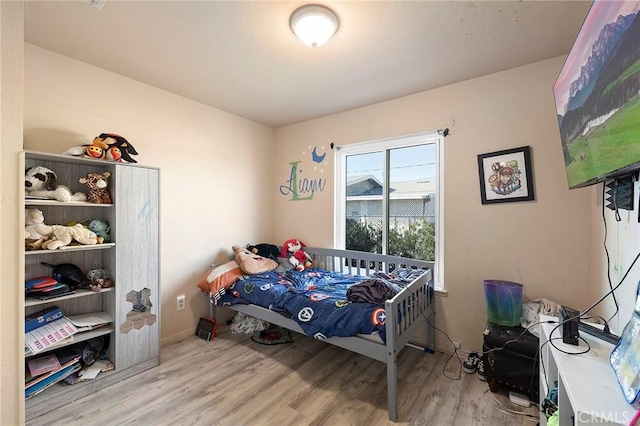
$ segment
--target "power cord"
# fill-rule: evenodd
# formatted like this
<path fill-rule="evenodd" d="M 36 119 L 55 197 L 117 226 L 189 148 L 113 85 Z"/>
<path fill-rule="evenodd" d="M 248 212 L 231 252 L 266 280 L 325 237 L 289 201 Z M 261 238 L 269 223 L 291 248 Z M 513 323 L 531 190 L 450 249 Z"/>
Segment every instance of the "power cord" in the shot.
<path fill-rule="evenodd" d="M 614 303 L 616 308 L 614 314 L 610 317 L 609 321 L 605 321 L 606 325 L 617 315 L 619 311 L 619 307 L 617 299 L 613 291 L 610 270 L 610 258 L 606 242 L 607 238 L 608 231 L 605 213 L 605 203 L 606 185 L 603 184 L 602 197 L 602 216 L 604 227 L 604 233 L 603 244 L 606 256 L 607 264 L 607 276 L 609 288 L 610 288 Z M 620 217 L 619 215 L 616 202 L 616 219 L 618 222 Z M 615 201 L 618 197 L 613 197 Z"/>
<path fill-rule="evenodd" d="M 458 354 L 458 348 L 448 334 L 442 330 L 436 327 L 432 324 L 427 316 L 422 311 L 421 314 L 426 320 L 429 326 L 433 327 L 437 331 L 445 335 L 451 344 L 453 348 L 453 353 L 449 357 L 445 363 L 443 367 L 443 373 L 442 371 L 443 376 L 451 380 L 456 380 L 454 381 L 460 380 L 461 376 L 462 368 L 462 362 Z M 449 376 L 446 371 L 447 366 L 454 356 L 455 356 L 459 363 L 459 367 L 458 371 L 457 376 Z"/>

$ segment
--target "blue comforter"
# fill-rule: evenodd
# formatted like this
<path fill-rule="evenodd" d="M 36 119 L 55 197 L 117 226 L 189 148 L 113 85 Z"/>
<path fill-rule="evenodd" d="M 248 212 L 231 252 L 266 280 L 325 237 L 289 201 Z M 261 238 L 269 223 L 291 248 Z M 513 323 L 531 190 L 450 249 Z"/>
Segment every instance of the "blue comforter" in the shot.
<path fill-rule="evenodd" d="M 376 331 L 380 331 L 380 336 L 384 341 L 385 309 L 379 305 L 372 303 L 354 303 L 348 300 L 347 291 L 350 287 L 363 281 L 366 277 L 349 275 L 317 269 L 307 269 L 301 272 L 291 270 L 284 273 L 270 272 L 242 277 L 231 287 L 218 303 L 224 306 L 242 303 L 255 304 L 289 316 L 296 321 L 307 335 L 320 339 L 335 336 L 353 336 L 359 334 L 370 334 Z"/>

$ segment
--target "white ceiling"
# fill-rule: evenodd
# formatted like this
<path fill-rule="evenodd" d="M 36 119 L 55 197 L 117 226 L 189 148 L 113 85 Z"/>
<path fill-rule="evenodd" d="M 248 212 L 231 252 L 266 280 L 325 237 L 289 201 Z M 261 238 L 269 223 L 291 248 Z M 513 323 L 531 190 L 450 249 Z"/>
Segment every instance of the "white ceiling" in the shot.
<path fill-rule="evenodd" d="M 81 0 L 71 1 L 26 1 L 25 6 L 25 41 L 139 81 L 275 128 L 302 121 L 383 101 L 566 54 L 569 50 L 591 5 L 591 1 L 322 1 L 339 15 L 340 26 L 334 37 L 324 46 L 314 49 L 302 44 L 289 29 L 290 13 L 306 2 L 292 1 L 107 1 L 102 11 Z"/>

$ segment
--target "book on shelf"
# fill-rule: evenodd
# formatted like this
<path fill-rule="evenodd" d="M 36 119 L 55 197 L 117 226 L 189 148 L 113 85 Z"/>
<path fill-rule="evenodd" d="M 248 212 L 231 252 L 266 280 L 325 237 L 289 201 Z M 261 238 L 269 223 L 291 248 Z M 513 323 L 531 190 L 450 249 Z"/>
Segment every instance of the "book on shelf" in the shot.
<path fill-rule="evenodd" d="M 27 362 L 29 372 L 32 377 L 38 376 L 49 372 L 58 370 L 61 366 L 59 361 L 55 354 L 50 354 L 43 356 L 29 359 Z"/>
<path fill-rule="evenodd" d="M 27 399 L 45 390 L 54 384 L 63 380 L 75 372 L 79 371 L 81 368 L 81 364 L 77 361 L 67 363 L 60 369 L 47 375 L 41 379 L 30 383 L 29 386 L 25 387 L 25 398 Z"/>
<path fill-rule="evenodd" d="M 71 316 L 67 316 L 68 320 L 77 328 L 77 332 L 81 332 L 88 331 L 101 327 L 105 326 L 113 322 L 113 320 L 109 314 L 105 312 L 95 312 L 84 314 Z"/>
<path fill-rule="evenodd" d="M 52 277 L 44 276 L 42 277 L 38 277 L 26 280 L 25 283 L 25 287 L 27 291 L 42 289 L 46 289 L 50 287 L 58 285 L 60 283 Z"/>
<path fill-rule="evenodd" d="M 62 318 L 63 314 L 60 308 L 56 306 L 52 306 L 42 310 L 29 315 L 25 317 L 25 333 L 30 332 L 51 322 L 55 321 Z"/>
<path fill-rule="evenodd" d="M 51 349 L 54 345 L 72 337 L 77 332 L 77 328 L 73 324 L 73 323 L 63 316 L 59 319 L 55 320 L 44 325 L 29 332 L 25 333 L 25 345 L 29 351 L 24 350 L 27 354 L 29 352 L 33 355 Z"/>

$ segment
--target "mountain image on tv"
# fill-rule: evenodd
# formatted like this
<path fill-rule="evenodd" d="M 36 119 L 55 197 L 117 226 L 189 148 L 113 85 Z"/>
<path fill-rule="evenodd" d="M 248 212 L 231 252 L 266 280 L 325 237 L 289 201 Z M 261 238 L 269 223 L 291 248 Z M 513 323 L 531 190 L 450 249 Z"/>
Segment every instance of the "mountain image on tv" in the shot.
<path fill-rule="evenodd" d="M 569 187 L 574 188 L 589 185 L 626 172 L 640 166 L 640 12 L 640 2 L 619 2 L 595 1 L 554 86 L 557 114 Z"/>

